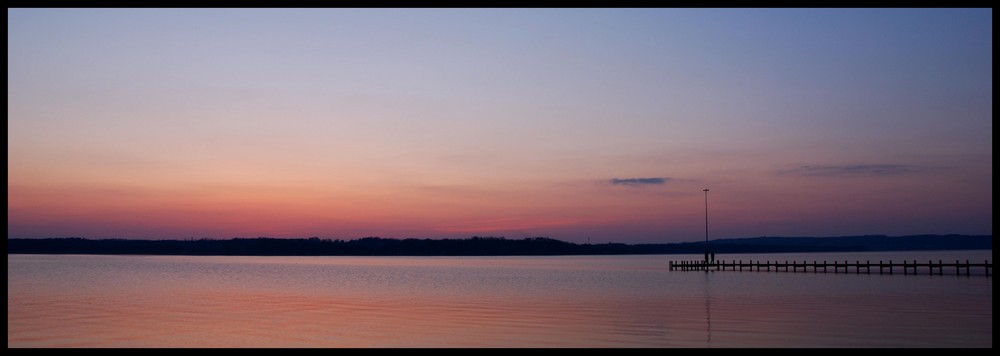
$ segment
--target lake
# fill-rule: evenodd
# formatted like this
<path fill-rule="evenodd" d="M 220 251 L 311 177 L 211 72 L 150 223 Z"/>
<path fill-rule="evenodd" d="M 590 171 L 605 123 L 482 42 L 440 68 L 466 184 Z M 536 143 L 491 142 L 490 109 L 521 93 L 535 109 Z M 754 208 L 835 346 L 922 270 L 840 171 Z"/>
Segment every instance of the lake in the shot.
<path fill-rule="evenodd" d="M 8 255 L 8 347 L 698 347 L 992 347 L 992 279 L 978 269 L 970 276 L 956 276 L 946 268 L 945 275 L 901 275 L 725 271 L 667 271 L 669 260 L 696 260 L 700 255 L 665 255 L 504 257 L 293 257 L 60 255 Z M 717 255 L 717 259 L 772 260 L 954 260 L 992 261 L 992 251 L 921 251 L 911 252 Z"/>

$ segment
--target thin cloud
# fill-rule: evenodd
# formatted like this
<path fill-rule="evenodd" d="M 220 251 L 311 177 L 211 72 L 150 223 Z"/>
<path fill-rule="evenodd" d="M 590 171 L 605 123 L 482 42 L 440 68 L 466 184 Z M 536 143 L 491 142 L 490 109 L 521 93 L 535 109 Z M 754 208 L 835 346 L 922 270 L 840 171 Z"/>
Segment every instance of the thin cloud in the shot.
<path fill-rule="evenodd" d="M 660 177 L 655 177 L 653 178 L 614 178 L 608 181 L 608 182 L 613 185 L 640 186 L 645 185 L 661 185 L 671 180 L 670 178 Z"/>
<path fill-rule="evenodd" d="M 809 176 L 890 176 L 917 173 L 924 170 L 919 167 L 896 164 L 884 164 L 866 165 L 863 164 L 859 165 L 804 165 L 780 172 L 783 174 L 802 175 Z"/>

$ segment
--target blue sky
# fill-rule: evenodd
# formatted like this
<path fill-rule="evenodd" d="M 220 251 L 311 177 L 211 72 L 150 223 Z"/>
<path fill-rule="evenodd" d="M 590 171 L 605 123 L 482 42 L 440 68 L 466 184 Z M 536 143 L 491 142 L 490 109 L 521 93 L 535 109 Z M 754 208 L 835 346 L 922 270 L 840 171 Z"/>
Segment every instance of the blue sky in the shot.
<path fill-rule="evenodd" d="M 710 187 L 717 236 L 957 233 L 992 234 L 992 9 L 8 9 L 8 231 L 14 237 L 80 236 L 141 238 L 203 236 L 447 237 L 472 235 L 545 236 L 580 242 L 588 236 L 623 242 L 690 240 L 702 233 L 702 188 Z M 610 184 L 617 179 L 661 184 Z"/>

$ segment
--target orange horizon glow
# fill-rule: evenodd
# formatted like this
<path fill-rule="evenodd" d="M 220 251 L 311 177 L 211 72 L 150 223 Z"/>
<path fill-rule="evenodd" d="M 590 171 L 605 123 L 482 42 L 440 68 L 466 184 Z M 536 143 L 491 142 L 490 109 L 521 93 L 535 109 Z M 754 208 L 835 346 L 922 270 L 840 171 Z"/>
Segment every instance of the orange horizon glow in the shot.
<path fill-rule="evenodd" d="M 709 187 L 709 237 L 965 234 L 992 234 L 992 12 L 973 9 L 875 10 L 798 10 L 592 9 L 537 11 L 532 9 L 395 11 L 368 9 L 327 9 L 304 11 L 163 9 L 155 10 L 10 9 L 8 32 L 8 237 L 173 238 L 204 237 L 396 237 L 543 236 L 570 241 L 667 242 L 700 240 L 704 235 L 704 189 Z"/>

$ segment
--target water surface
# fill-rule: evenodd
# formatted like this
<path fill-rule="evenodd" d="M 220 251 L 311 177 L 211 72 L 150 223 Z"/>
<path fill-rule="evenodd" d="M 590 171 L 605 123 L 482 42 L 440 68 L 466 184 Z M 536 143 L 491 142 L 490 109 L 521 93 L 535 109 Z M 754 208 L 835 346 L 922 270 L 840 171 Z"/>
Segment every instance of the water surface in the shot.
<path fill-rule="evenodd" d="M 210 256 L 8 255 L 8 347 L 675 347 L 992 347 L 992 278 L 974 270 L 973 276 L 901 275 L 811 273 L 667 271 L 667 261 L 699 258 L 679 255 L 513 257 L 256 257 Z M 949 251 L 939 252 L 852 253 L 716 256 L 721 259 L 836 260 L 992 260 L 991 251 Z"/>

